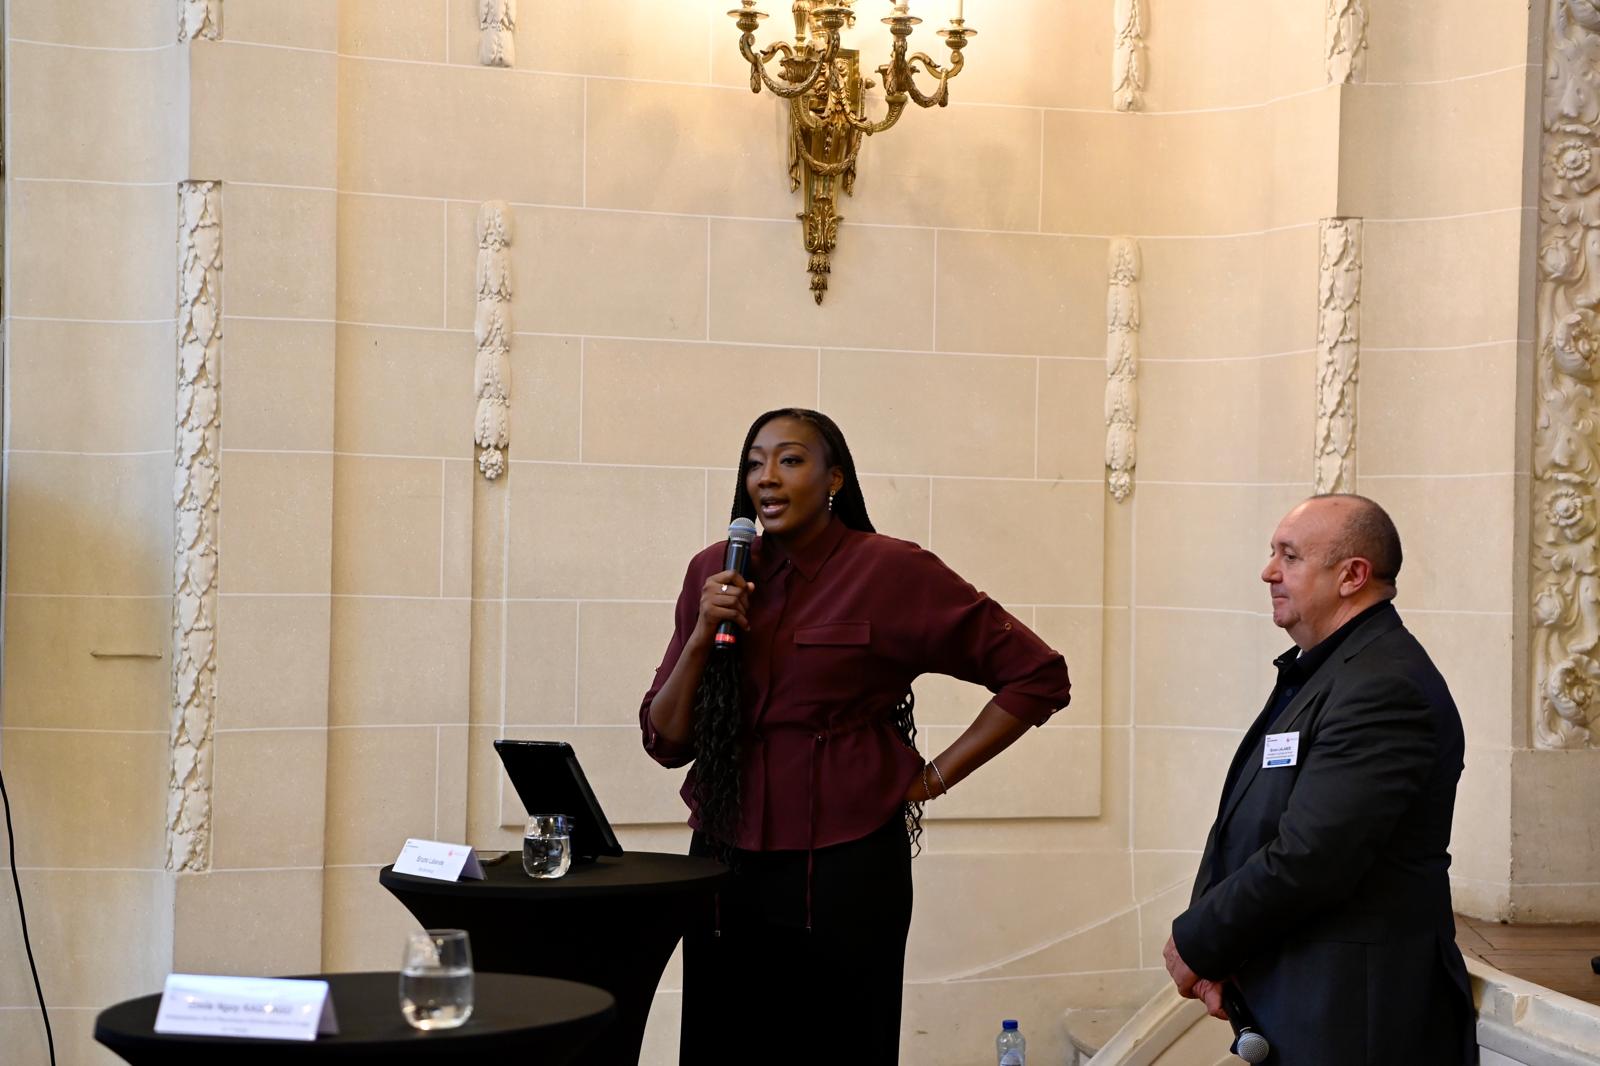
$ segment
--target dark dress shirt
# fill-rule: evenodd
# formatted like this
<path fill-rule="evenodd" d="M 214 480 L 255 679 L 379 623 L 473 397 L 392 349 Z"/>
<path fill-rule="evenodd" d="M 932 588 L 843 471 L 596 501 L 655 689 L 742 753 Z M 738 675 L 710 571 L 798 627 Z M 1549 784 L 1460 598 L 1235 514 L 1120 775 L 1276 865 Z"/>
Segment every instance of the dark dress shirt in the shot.
<path fill-rule="evenodd" d="M 916 544 L 850 529 L 836 518 L 811 543 L 792 555 L 764 537 L 756 539 L 751 560 L 750 630 L 739 634 L 745 728 L 741 812 L 735 847 L 747 850 L 801 850 L 859 839 L 881 827 L 898 808 L 924 762 L 904 741 L 892 723 L 896 705 L 921 673 L 940 673 L 985 685 L 1001 708 L 1035 726 L 1069 702 L 1070 685 L 1065 660 L 1019 621 Z M 682 766 L 693 759 L 692 746 L 674 744 L 654 730 L 649 717 L 650 703 L 671 673 L 698 619 L 701 591 L 707 578 L 723 569 L 725 543 L 711 545 L 691 559 L 676 608 L 675 631 L 640 710 L 644 747 L 663 766 Z M 682 791 L 695 827 L 692 769 Z"/>
<path fill-rule="evenodd" d="M 1303 651 L 1294 645 L 1272 661 L 1278 672 L 1275 686 L 1265 705 L 1248 730 L 1229 769 L 1221 795 L 1218 811 L 1219 823 L 1230 802 L 1244 766 L 1261 761 L 1265 734 L 1272 723 L 1355 629 L 1369 618 L 1383 611 L 1393 611 L 1392 601 L 1385 600 L 1367 608 L 1316 645 Z M 1225 829 L 1220 829 L 1216 852 L 1222 853 Z"/>

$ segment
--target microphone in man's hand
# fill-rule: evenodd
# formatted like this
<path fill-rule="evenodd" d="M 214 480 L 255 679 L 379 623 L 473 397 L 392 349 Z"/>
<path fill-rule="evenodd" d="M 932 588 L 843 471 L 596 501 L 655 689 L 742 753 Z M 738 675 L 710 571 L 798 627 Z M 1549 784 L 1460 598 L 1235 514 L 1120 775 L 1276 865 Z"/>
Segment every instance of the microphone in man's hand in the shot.
<path fill-rule="evenodd" d="M 723 569 L 734 571 L 742 578 L 746 575 L 751 546 L 756 536 L 755 523 L 750 519 L 741 517 L 733 520 L 729 527 Z M 713 648 L 732 648 L 737 642 L 737 624 L 730 621 L 725 621 L 716 628 Z"/>
<path fill-rule="evenodd" d="M 1229 1050 L 1245 1062 L 1254 1064 L 1263 1062 L 1270 1052 L 1270 1045 L 1248 1009 L 1240 992 L 1230 980 L 1222 983 L 1222 1003 L 1236 1038 Z"/>

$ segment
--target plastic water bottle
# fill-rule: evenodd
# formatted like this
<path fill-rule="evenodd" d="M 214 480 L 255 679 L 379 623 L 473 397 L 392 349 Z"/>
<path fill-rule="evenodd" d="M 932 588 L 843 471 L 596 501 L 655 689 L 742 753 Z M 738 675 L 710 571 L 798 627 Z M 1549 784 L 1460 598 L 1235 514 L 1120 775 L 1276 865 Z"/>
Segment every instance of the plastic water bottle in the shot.
<path fill-rule="evenodd" d="M 1018 1027 L 1018 1021 L 1009 1019 L 1002 1022 L 1002 1029 L 996 1040 L 997 1056 L 999 1066 L 1025 1066 L 1026 1042 Z"/>

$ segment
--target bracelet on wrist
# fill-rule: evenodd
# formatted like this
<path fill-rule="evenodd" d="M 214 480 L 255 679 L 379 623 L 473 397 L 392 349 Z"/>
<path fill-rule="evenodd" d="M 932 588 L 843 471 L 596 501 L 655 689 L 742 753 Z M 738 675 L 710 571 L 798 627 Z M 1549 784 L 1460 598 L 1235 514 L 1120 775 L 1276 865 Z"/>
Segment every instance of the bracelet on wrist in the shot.
<path fill-rule="evenodd" d="M 949 793 L 949 787 L 945 780 L 943 773 L 937 765 L 936 761 L 931 761 L 924 767 L 931 767 L 941 786 L 941 795 Z"/>

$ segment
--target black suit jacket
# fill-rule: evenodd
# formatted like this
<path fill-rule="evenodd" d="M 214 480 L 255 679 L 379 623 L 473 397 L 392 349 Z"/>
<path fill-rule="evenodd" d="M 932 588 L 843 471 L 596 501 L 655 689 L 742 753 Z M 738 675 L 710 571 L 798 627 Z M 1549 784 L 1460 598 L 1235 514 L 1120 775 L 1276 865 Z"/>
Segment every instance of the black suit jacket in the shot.
<path fill-rule="evenodd" d="M 1299 732 L 1296 765 L 1264 768 L 1261 737 L 1239 751 L 1239 779 L 1210 832 L 1189 908 L 1173 924 L 1173 939 L 1182 958 L 1202 978 L 1233 978 L 1275 1051 L 1269 1062 L 1293 1066 L 1456 1065 L 1477 1062 L 1469 981 L 1456 942 L 1447 871 L 1455 790 L 1463 765 L 1464 740 L 1459 715 L 1445 682 L 1391 605 L 1362 621 L 1270 724 L 1268 734 Z"/>

